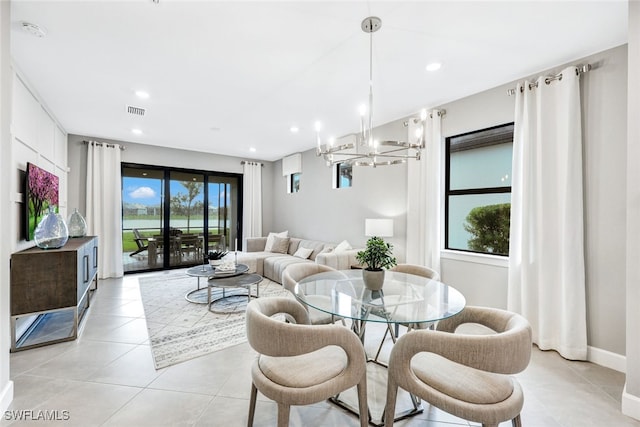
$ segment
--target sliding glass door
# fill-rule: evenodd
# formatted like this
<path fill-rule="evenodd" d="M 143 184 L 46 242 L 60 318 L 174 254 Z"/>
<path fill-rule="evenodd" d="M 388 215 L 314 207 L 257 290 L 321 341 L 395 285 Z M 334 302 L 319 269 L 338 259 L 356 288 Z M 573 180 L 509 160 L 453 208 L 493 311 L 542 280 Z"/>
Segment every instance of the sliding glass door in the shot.
<path fill-rule="evenodd" d="M 176 171 L 170 171 L 169 187 L 170 199 L 168 222 L 169 222 L 169 246 L 171 250 L 170 266 L 187 265 L 192 265 L 203 262 L 204 246 L 204 222 L 205 212 L 204 195 L 205 191 L 204 186 L 205 175 L 201 173 Z"/>
<path fill-rule="evenodd" d="M 122 170 L 123 212 L 123 256 L 125 272 L 129 272 L 190 266 L 203 263 L 208 251 L 233 249 L 240 231 L 241 217 L 241 175 L 140 165 L 124 164 Z"/>
<path fill-rule="evenodd" d="M 238 234 L 238 224 L 236 219 L 240 217 L 239 204 L 239 193 L 238 180 L 230 177 L 211 177 L 208 186 L 208 250 L 236 250 Z"/>

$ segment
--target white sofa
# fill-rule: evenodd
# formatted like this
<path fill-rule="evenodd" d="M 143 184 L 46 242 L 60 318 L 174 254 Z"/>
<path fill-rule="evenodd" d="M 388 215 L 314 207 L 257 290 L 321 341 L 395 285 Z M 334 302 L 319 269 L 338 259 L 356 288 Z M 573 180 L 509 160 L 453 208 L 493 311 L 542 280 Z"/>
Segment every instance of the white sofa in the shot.
<path fill-rule="evenodd" d="M 357 264 L 356 255 L 361 249 L 349 249 L 337 253 L 333 250 L 339 244 L 290 237 L 287 253 L 265 252 L 267 237 L 251 237 L 244 240 L 245 252 L 237 252 L 237 262 L 248 265 L 250 270 L 278 283 L 282 284 L 282 274 L 287 266 L 296 263 L 307 263 L 314 262 L 337 269 L 348 269 Z M 313 250 L 308 260 L 293 256 L 300 247 Z M 228 257 L 234 255 L 229 253 Z"/>

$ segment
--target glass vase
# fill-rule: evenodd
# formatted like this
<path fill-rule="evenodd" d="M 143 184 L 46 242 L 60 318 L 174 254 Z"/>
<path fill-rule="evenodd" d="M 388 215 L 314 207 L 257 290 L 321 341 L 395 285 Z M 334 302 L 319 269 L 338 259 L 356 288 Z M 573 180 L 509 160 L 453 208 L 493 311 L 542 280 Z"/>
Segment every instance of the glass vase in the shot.
<path fill-rule="evenodd" d="M 87 234 L 87 225 L 85 220 L 76 207 L 73 212 L 69 217 L 67 222 L 68 232 L 70 238 L 83 237 Z"/>
<path fill-rule="evenodd" d="M 54 249 L 64 246 L 68 239 L 69 235 L 67 227 L 62 216 L 54 211 L 52 207 L 49 207 L 49 211 L 42 219 L 39 223 L 34 233 L 34 239 L 37 246 L 43 249 Z"/>

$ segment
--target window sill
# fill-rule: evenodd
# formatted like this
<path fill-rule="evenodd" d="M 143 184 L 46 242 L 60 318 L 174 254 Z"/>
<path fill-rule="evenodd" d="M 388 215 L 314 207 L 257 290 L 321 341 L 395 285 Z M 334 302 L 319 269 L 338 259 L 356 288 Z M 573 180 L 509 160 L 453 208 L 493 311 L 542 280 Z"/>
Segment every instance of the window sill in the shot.
<path fill-rule="evenodd" d="M 443 250 L 440 251 L 441 259 L 446 259 L 480 264 L 489 265 L 506 268 L 508 268 L 508 264 L 509 260 L 508 257 L 493 255 L 474 253 L 451 250 Z"/>

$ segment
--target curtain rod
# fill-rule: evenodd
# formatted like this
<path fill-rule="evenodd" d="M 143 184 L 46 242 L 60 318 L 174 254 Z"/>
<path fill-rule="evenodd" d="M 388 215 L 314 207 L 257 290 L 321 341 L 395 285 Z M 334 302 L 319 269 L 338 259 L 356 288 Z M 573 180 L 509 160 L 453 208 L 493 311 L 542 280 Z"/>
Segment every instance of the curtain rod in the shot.
<path fill-rule="evenodd" d="M 438 117 L 442 117 L 446 115 L 446 111 L 445 109 L 441 109 L 437 111 L 436 114 Z M 412 118 L 413 122 L 416 124 L 420 122 L 420 119 L 418 118 Z M 403 123 L 404 128 L 405 127 L 408 127 L 409 123 L 409 120 L 405 120 Z M 433 118 L 433 112 L 431 112 L 428 114 L 429 118 Z"/>
<path fill-rule="evenodd" d="M 578 75 L 589 72 L 592 68 L 591 64 L 586 64 L 582 65 L 576 65 L 576 75 Z M 546 77 L 545 78 L 544 83 L 549 84 L 553 81 L 562 79 L 562 73 Z M 516 94 L 517 88 L 507 89 L 508 96 L 512 96 Z M 538 82 L 529 84 L 529 89 L 531 89 L 538 86 Z M 522 87 L 521 90 L 522 92 Z"/>
<path fill-rule="evenodd" d="M 93 144 L 100 146 L 113 147 L 117 147 L 124 151 L 125 149 L 125 147 L 121 145 L 117 144 L 111 144 L 94 141 L 83 140 L 84 145 Z"/>
<path fill-rule="evenodd" d="M 239 162 L 243 165 L 246 164 L 250 164 L 250 165 L 252 164 L 259 165 L 263 167 L 264 167 L 264 164 L 258 162 L 244 161 Z"/>

